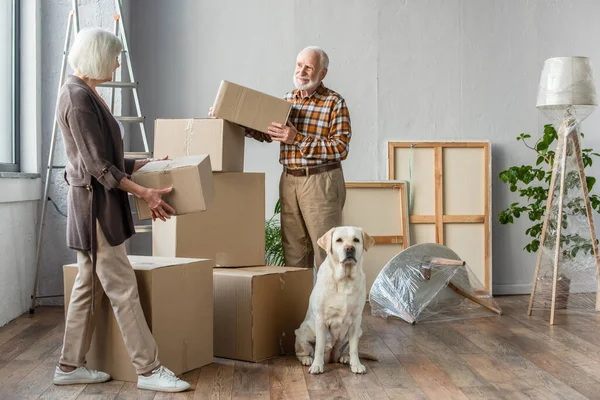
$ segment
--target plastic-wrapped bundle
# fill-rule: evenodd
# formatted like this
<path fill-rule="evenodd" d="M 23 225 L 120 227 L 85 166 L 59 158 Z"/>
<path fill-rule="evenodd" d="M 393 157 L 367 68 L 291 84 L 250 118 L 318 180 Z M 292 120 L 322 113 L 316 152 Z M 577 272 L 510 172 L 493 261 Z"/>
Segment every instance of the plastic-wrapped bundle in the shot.
<path fill-rule="evenodd" d="M 386 318 L 390 316 L 398 317 L 410 323 L 432 320 L 458 319 L 472 317 L 488 316 L 501 313 L 501 309 L 469 268 L 454 251 L 444 246 L 433 243 L 425 243 L 409 247 L 397 255 L 388 262 L 377 277 L 371 289 L 369 298 L 372 314 Z"/>

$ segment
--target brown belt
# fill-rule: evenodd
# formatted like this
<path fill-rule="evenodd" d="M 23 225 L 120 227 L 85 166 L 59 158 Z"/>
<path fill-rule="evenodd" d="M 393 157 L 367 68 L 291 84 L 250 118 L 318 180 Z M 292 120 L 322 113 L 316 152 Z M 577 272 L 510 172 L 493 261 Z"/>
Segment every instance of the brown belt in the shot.
<path fill-rule="evenodd" d="M 337 169 L 341 167 L 341 162 L 336 162 L 332 163 L 324 164 L 310 167 L 298 168 L 293 168 L 284 167 L 285 174 L 296 176 L 308 176 L 328 171 Z"/>

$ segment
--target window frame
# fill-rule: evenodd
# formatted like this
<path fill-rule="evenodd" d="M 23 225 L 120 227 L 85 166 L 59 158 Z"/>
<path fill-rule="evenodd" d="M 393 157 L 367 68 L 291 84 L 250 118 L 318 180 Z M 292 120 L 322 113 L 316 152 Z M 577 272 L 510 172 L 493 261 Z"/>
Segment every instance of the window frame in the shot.
<path fill-rule="evenodd" d="M 12 59 L 11 94 L 12 111 L 11 116 L 11 146 L 12 162 L 0 163 L 0 172 L 20 172 L 20 78 L 20 0 L 12 0 L 12 48 L 11 53 Z"/>

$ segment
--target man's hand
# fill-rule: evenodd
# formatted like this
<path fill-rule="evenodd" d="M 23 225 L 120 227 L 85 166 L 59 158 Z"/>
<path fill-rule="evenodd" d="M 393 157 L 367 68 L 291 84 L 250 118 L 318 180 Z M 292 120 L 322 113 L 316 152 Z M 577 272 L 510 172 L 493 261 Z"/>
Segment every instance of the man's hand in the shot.
<path fill-rule="evenodd" d="M 273 140 L 288 144 L 292 144 L 298 132 L 291 122 L 288 120 L 286 126 L 276 122 L 272 122 L 268 129 L 269 134 Z"/>
<path fill-rule="evenodd" d="M 136 159 L 134 164 L 134 168 L 133 172 L 135 172 L 141 168 L 145 165 L 151 162 L 166 160 L 168 159 L 168 155 L 165 155 L 167 156 L 156 158 L 140 159 Z"/>

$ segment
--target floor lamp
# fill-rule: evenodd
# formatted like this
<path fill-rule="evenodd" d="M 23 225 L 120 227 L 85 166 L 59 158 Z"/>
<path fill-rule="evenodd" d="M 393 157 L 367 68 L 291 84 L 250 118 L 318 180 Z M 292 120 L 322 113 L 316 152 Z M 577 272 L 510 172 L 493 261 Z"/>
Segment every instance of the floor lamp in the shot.
<path fill-rule="evenodd" d="M 537 108 L 552 120 L 558 131 L 558 141 L 555 154 L 543 226 L 528 311 L 530 316 L 535 305 L 550 309 L 550 325 L 554 324 L 556 308 L 567 308 L 567 303 L 585 306 L 600 311 L 600 290 L 598 290 L 600 266 L 594 223 L 588 192 L 579 138 L 579 124 L 593 112 L 597 104 L 594 78 L 588 57 L 555 57 L 546 60 L 541 76 L 537 101 Z"/>

